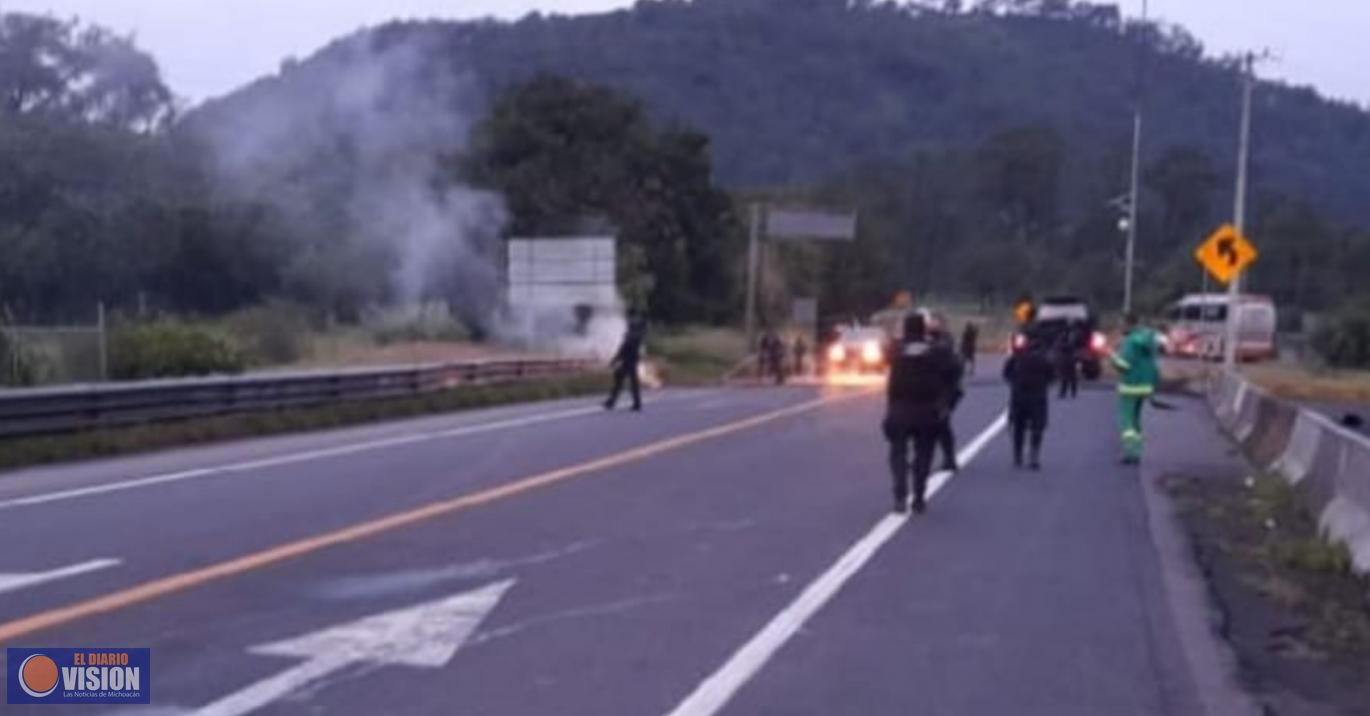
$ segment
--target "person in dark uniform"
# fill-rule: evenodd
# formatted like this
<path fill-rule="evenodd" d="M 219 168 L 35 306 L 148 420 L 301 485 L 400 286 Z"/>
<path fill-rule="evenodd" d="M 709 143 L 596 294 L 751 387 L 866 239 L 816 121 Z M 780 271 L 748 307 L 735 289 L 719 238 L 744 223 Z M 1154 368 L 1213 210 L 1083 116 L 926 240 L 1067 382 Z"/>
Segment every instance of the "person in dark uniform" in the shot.
<path fill-rule="evenodd" d="M 1079 349 L 1083 328 L 1076 324 L 1071 324 L 1061 335 L 1054 352 L 1060 384 L 1058 398 L 1062 399 L 1078 397 L 1079 383 Z"/>
<path fill-rule="evenodd" d="M 890 377 L 887 386 L 887 413 L 882 427 L 889 444 L 889 461 L 893 480 L 894 510 L 900 514 L 907 513 L 912 470 L 913 509 L 920 514 L 926 510 L 926 490 L 939 432 L 949 412 L 958 379 L 959 367 L 955 355 L 944 347 L 928 343 L 925 317 L 918 312 L 905 317 L 900 351 L 893 357 Z M 911 465 L 908 452 L 911 441 L 915 450 Z"/>
<path fill-rule="evenodd" d="M 639 368 L 646 327 L 645 322 L 640 319 L 633 319 L 630 323 L 620 348 L 609 365 L 614 371 L 614 383 L 610 394 L 604 404 L 605 410 L 614 410 L 620 394 L 626 381 L 630 389 L 633 402 L 632 410 L 641 412 L 642 408 Z"/>
<path fill-rule="evenodd" d="M 806 369 L 806 361 L 808 350 L 808 346 L 802 335 L 797 335 L 792 346 L 793 358 L 793 368 L 796 375 L 804 376 Z"/>
<path fill-rule="evenodd" d="M 1022 468 L 1025 441 L 1029 449 L 1029 469 L 1041 470 L 1040 455 L 1049 416 L 1049 391 L 1055 370 L 1049 355 L 1050 349 L 1041 338 L 1029 331 L 1026 345 L 1013 353 L 1004 365 L 1003 376 L 1011 385 L 1010 418 L 1012 429 L 1013 458 L 1015 467 Z"/>
<path fill-rule="evenodd" d="M 978 348 L 978 326 L 972 322 L 968 322 L 963 330 L 960 346 L 961 357 L 965 371 L 970 375 L 974 375 Z"/>
<path fill-rule="evenodd" d="M 775 339 L 772 333 L 767 329 L 762 334 L 757 346 L 757 353 L 756 362 L 758 379 L 764 379 L 770 370 L 770 358 L 772 351 L 772 343 Z"/>
<path fill-rule="evenodd" d="M 766 360 L 769 370 L 775 381 L 775 385 L 783 385 L 787 377 L 785 367 L 786 346 L 784 340 L 772 334 L 766 352 Z"/>
<path fill-rule="evenodd" d="M 937 441 L 942 457 L 941 471 L 958 472 L 960 468 L 956 455 L 956 440 L 952 422 L 952 416 L 964 397 L 963 381 L 964 375 L 964 365 L 958 358 L 956 365 L 954 388 L 947 414 L 940 427 Z M 947 326 L 943 325 L 940 320 L 928 321 L 925 316 L 926 328 L 930 342 L 956 358 L 954 340 Z"/>

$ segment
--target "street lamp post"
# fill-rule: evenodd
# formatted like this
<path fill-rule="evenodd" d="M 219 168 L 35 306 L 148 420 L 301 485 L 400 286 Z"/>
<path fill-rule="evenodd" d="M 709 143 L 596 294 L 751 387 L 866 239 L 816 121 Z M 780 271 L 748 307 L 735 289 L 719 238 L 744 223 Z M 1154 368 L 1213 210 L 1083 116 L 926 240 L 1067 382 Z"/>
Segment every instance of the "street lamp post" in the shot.
<path fill-rule="evenodd" d="M 1253 95 L 1255 87 L 1254 54 L 1247 53 L 1244 66 L 1242 113 L 1239 142 L 1237 180 L 1235 196 L 1234 221 L 1238 234 L 1244 236 L 1245 229 Z M 1235 369 L 1238 353 L 1238 304 L 1243 276 L 1239 272 L 1229 284 L 1228 291 L 1226 334 L 1224 345 L 1224 363 L 1228 370 Z"/>
<path fill-rule="evenodd" d="M 1123 307 L 1125 315 L 1133 311 L 1135 259 L 1138 225 L 1143 119 L 1143 93 L 1145 48 L 1139 44 L 1137 56 L 1137 75 L 1132 150 L 1132 159 L 1130 183 L 1130 197 L 1127 221 L 1127 239 L 1125 255 L 1124 303 Z M 1149 0 L 1143 0 L 1141 19 L 1144 26 L 1149 16 Z"/>

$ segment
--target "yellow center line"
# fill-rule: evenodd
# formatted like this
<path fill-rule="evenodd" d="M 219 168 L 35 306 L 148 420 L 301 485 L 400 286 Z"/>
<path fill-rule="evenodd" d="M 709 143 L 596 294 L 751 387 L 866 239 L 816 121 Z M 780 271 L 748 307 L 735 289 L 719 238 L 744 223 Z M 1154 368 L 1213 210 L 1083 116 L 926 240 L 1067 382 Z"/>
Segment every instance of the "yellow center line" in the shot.
<path fill-rule="evenodd" d="M 430 504 L 315 536 L 279 545 L 204 567 L 149 581 L 104 595 L 0 624 L 0 643 L 99 614 L 115 611 L 222 579 L 256 570 L 333 547 L 357 541 L 594 473 L 641 461 L 703 442 L 758 427 L 835 403 L 869 395 L 870 390 L 855 393 L 830 396 L 734 422 L 678 436 L 575 465 L 532 476 L 479 492 Z"/>

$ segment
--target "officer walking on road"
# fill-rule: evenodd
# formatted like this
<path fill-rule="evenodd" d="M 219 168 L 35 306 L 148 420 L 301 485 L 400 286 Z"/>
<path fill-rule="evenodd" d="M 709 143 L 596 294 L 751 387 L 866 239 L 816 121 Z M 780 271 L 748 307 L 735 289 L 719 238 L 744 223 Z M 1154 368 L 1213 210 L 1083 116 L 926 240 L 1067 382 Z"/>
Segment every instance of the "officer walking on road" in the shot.
<path fill-rule="evenodd" d="M 889 459 L 893 481 L 894 511 L 901 515 L 908 511 L 910 472 L 912 468 L 913 509 L 920 514 L 926 510 L 926 489 L 940 429 L 948 414 L 958 380 L 959 368 L 955 355 L 944 346 L 930 344 L 927 339 L 926 318 L 920 313 L 912 313 L 904 319 L 902 342 L 893 360 L 887 388 L 887 412 L 882 429 L 889 443 Z M 910 441 L 915 449 L 911 465 L 908 453 Z"/>
<path fill-rule="evenodd" d="M 1013 461 L 1016 468 L 1022 468 L 1025 441 L 1029 450 L 1028 467 L 1033 470 L 1041 470 L 1040 454 L 1045 431 L 1049 420 L 1049 390 L 1056 369 L 1049 357 L 1050 348 L 1035 331 L 1028 330 L 1026 345 L 1014 351 L 1004 365 L 1003 376 L 1011 386 L 1009 415 L 1012 431 Z"/>
<path fill-rule="evenodd" d="M 802 335 L 797 335 L 794 341 L 792 349 L 793 355 L 793 368 L 796 375 L 802 376 L 806 374 L 806 359 L 808 351 L 808 346 Z"/>
<path fill-rule="evenodd" d="M 767 329 L 761 338 L 758 349 L 758 376 L 764 380 L 768 376 L 773 377 L 777 385 L 783 384 L 785 379 L 784 362 L 786 350 L 784 341 L 773 332 Z"/>
<path fill-rule="evenodd" d="M 1079 347 L 1082 340 L 1082 327 L 1072 323 L 1061 335 L 1054 352 L 1060 383 L 1058 398 L 1062 399 L 1078 397 L 1079 383 Z"/>
<path fill-rule="evenodd" d="M 1119 375 L 1119 420 L 1123 453 L 1122 462 L 1126 465 L 1137 465 L 1141 461 L 1144 444 L 1142 425 L 1142 414 L 1145 403 L 1153 397 L 1160 377 L 1159 365 L 1160 341 L 1157 333 L 1138 319 L 1134 314 L 1126 317 L 1126 333 L 1118 349 L 1112 356 L 1112 362 Z"/>
<path fill-rule="evenodd" d="M 639 369 L 641 356 L 646 330 L 645 321 L 635 317 L 630 323 L 619 349 L 609 365 L 614 371 L 614 383 L 610 394 L 604 404 L 605 410 L 613 410 L 626 381 L 630 389 L 633 402 L 632 410 L 640 412 L 642 408 Z"/>
<path fill-rule="evenodd" d="M 941 471 L 958 472 L 960 468 L 956 456 L 956 441 L 952 421 L 952 416 L 964 397 L 964 364 L 957 359 L 953 391 L 947 413 L 940 427 L 937 441 L 942 457 Z M 954 357 L 956 356 L 954 341 L 948 326 L 944 325 L 940 318 L 928 322 L 926 329 L 931 343 Z"/>
<path fill-rule="evenodd" d="M 960 347 L 961 358 L 966 372 L 973 376 L 975 372 L 979 330 L 977 325 L 969 321 L 965 326 L 962 333 Z"/>

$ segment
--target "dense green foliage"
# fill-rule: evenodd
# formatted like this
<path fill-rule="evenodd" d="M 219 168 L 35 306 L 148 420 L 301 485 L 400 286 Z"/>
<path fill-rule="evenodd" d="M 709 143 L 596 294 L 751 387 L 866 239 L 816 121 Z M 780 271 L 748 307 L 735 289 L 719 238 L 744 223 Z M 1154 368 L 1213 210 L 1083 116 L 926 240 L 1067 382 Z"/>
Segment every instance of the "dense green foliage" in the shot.
<path fill-rule="evenodd" d="M 40 377 L 34 356 L 22 346 L 6 331 L 0 329 L 0 385 L 25 386 L 36 384 Z"/>
<path fill-rule="evenodd" d="M 246 361 L 242 353 L 224 338 L 206 329 L 169 319 L 116 326 L 110 338 L 111 377 L 117 380 L 132 380 L 167 377 L 182 377 L 240 373 L 246 368 Z"/>
<path fill-rule="evenodd" d="M 1311 345 L 1319 356 L 1331 366 L 1339 368 L 1370 369 L 1370 308 L 1362 304 L 1347 306 L 1323 320 L 1311 336 Z"/>
<path fill-rule="evenodd" d="M 1070 141 L 1071 187 L 1100 177 L 1076 172 L 1097 162 L 1112 162 L 1111 184 L 1122 185 L 1127 169 L 1117 161 L 1129 150 L 1137 58 L 1146 63 L 1148 158 L 1154 161 L 1170 146 L 1193 146 L 1229 171 L 1236 148 L 1239 84 L 1234 61 L 1205 59 L 1200 44 L 1180 28 L 1124 23 L 1115 5 L 1033 0 L 982 2 L 879 2 L 864 0 L 648 0 L 628 10 L 592 16 L 562 17 L 533 14 L 516 23 L 402 23 L 378 31 L 390 41 L 423 38 L 454 67 L 469 68 L 490 87 L 498 88 L 548 70 L 622 89 L 642 98 L 657 116 L 680 120 L 712 136 L 722 177 L 731 184 L 809 184 L 864 162 L 901 158 L 930 146 L 973 147 L 996 132 L 1027 124 L 1049 125 Z M 1313 197 L 1340 217 L 1370 218 L 1370 181 L 1361 160 L 1370 154 L 1370 116 L 1354 107 L 1323 100 L 1313 90 L 1263 83 L 1260 91 L 1254 161 L 1256 186 Z"/>
<path fill-rule="evenodd" d="M 477 133 L 468 168 L 473 180 L 506 196 L 512 217 L 511 233 L 521 236 L 557 236 L 592 230 L 595 223 L 605 224 L 620 239 L 625 256 L 641 258 L 624 262 L 624 283 L 630 287 L 648 280 L 649 287 L 628 293 L 658 321 L 716 320 L 737 305 L 733 291 L 736 253 L 728 240 L 737 233 L 729 197 L 713 186 L 708 137 L 687 129 L 653 127 L 639 102 L 610 90 L 543 75 L 512 89 L 496 103 Z"/>
<path fill-rule="evenodd" d="M 273 247 L 254 230 L 263 218 L 249 208 L 212 200 L 195 157 L 165 135 L 174 107 L 169 90 L 162 84 L 155 64 L 127 40 L 67 22 L 13 13 L 0 16 L 0 308 L 17 320 L 32 322 L 89 320 L 97 302 L 128 306 L 151 299 L 155 304 L 182 311 L 219 312 L 258 300 L 275 282 Z"/>
<path fill-rule="evenodd" d="M 1111 306 L 1121 299 L 1122 234 L 1114 199 L 1127 190 L 1132 111 L 1139 86 L 1145 88 L 1144 186 L 1139 248 L 1139 295 L 1151 307 L 1205 284 L 1191 257 L 1193 247 L 1231 214 L 1240 82 L 1236 60 L 1206 57 L 1200 44 L 1180 27 L 1125 22 L 1115 5 L 1053 0 L 882 2 L 839 0 L 644 0 L 629 10 L 577 18 L 532 14 L 519 21 L 395 23 L 372 32 L 384 44 L 420 43 L 433 56 L 432 67 L 472 73 L 492 96 L 546 71 L 629 91 L 660 121 L 696 127 L 710 137 L 720 178 L 734 185 L 784 188 L 761 193 L 844 204 L 862 209 L 863 235 L 857 246 L 781 250 L 808 256 L 788 268 L 819 275 L 825 302 L 840 310 L 866 308 L 898 287 L 999 299 L 1023 291 L 1077 290 Z M 1250 231 L 1266 255 L 1252 275 L 1252 288 L 1314 310 L 1357 278 L 1370 241 L 1350 227 L 1370 225 L 1370 177 L 1362 162 L 1370 153 L 1370 115 L 1351 105 L 1323 99 L 1310 89 L 1263 82 L 1257 92 Z M 342 49 L 338 46 L 207 110 L 232 116 L 237 105 L 272 96 Z M 516 222 L 540 220 L 542 210 L 512 195 Z M 537 202 L 563 203 L 572 198 L 526 180 Z M 813 281 L 789 277 L 797 290 L 812 291 Z"/>
<path fill-rule="evenodd" d="M 819 295 L 826 313 L 866 313 L 899 289 L 1001 302 L 1021 293 L 1080 292 L 1110 307 L 1120 301 L 1122 241 L 1116 198 L 1126 190 L 1137 59 L 1145 60 L 1148 113 L 1139 254 L 1141 299 L 1151 307 L 1203 285 L 1192 247 L 1230 214 L 1239 80 L 1233 61 L 1205 57 L 1199 44 L 1178 28 L 1125 23 L 1114 6 L 1053 0 L 906 3 L 847 0 L 643 0 L 630 10 L 574 18 L 531 15 L 518 22 L 397 23 L 346 38 L 272 76 L 179 118 L 153 63 L 126 39 L 65 22 L 7 13 L 0 22 L 0 309 L 20 322 L 87 321 L 97 300 L 125 311 L 235 317 L 251 353 L 282 361 L 299 353 L 290 327 L 336 319 L 353 322 L 380 306 L 443 301 L 460 324 L 452 335 L 485 336 L 498 297 L 498 235 L 612 231 L 623 238 L 620 273 L 625 294 L 660 322 L 722 322 L 736 318 L 741 302 L 745 204 L 754 199 L 859 209 L 861 237 L 851 245 L 783 245 L 768 252 L 765 305 L 778 318 L 791 295 Z M 1306 310 L 1333 309 L 1353 295 L 1370 263 L 1369 114 L 1302 89 L 1263 82 L 1258 92 L 1250 231 L 1263 253 L 1249 287 Z M 274 300 L 299 308 L 299 320 L 279 325 L 253 307 Z M 411 239 L 428 253 L 401 256 Z M 431 243 L 461 250 L 433 253 Z"/>
<path fill-rule="evenodd" d="M 242 309 L 227 316 L 222 323 L 233 337 L 237 348 L 247 361 L 255 365 L 289 365 L 306 356 L 307 347 L 304 343 L 314 330 L 311 312 L 304 306 L 279 300 L 272 300 L 265 303 Z"/>

